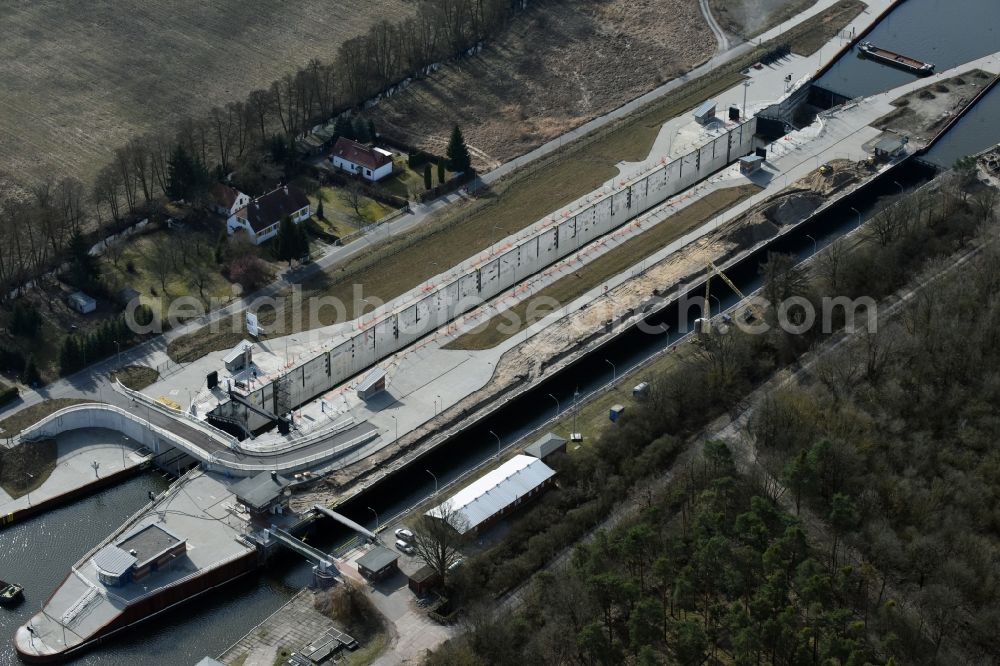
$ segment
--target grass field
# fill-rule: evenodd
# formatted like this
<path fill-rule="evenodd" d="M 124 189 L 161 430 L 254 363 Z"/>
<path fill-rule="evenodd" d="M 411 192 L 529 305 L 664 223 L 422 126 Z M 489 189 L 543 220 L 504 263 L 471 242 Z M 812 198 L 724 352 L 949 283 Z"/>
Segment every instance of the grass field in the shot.
<path fill-rule="evenodd" d="M 58 398 L 49 400 L 27 407 L 0 421 L 0 428 L 2 428 L 4 437 L 19 433 L 25 428 L 32 425 L 55 412 L 74 405 L 94 401 L 83 399 Z"/>
<path fill-rule="evenodd" d="M 184 116 L 198 116 L 215 105 L 237 100 L 308 63 L 312 57 L 331 62 L 341 42 L 364 31 L 377 20 L 402 18 L 413 12 L 416 4 L 405 0 L 343 0 L 334 3 L 315 0 L 273 3 L 221 0 L 205 3 L 129 0 L 68 3 L 51 0 L 0 3 L 0 23 L 3 27 L 0 54 L 0 170 L 25 181 L 69 175 L 87 181 L 109 158 L 113 150 L 132 136 L 167 125 Z"/>
<path fill-rule="evenodd" d="M 681 210 L 674 215 L 643 233 L 616 247 L 575 271 L 573 275 L 565 276 L 473 330 L 460 336 L 444 347 L 450 349 L 478 350 L 492 348 L 532 324 L 534 320 L 544 318 L 551 310 L 534 312 L 532 304 L 542 299 L 549 299 L 565 305 L 656 252 L 666 245 L 703 224 L 712 218 L 760 191 L 758 186 L 746 185 L 713 192 Z M 518 326 L 511 325 L 510 321 L 518 321 Z"/>
<path fill-rule="evenodd" d="M 112 374 L 112 380 L 116 380 L 120 382 L 129 389 L 139 391 L 156 382 L 159 377 L 159 372 L 155 369 L 139 365 L 131 365 L 121 368 Z"/>
<path fill-rule="evenodd" d="M 419 229 L 391 238 L 364 254 L 329 269 L 303 284 L 303 297 L 326 295 L 352 304 L 355 284 L 363 285 L 365 297 L 388 300 L 406 292 L 424 280 L 492 245 L 497 239 L 525 228 L 556 209 L 586 194 L 618 173 L 617 162 L 646 160 L 663 124 L 743 80 L 742 71 L 775 45 L 769 43 L 710 73 L 687 83 L 629 117 L 585 137 L 498 184 L 474 200 L 454 204 Z M 209 332 L 205 330 L 173 340 L 168 351 L 175 361 L 191 360 L 195 349 L 203 354 L 228 348 L 240 341 L 242 331 Z M 846 24 L 858 0 L 845 0 L 793 29 L 787 37 L 793 41 L 818 29 Z M 320 326 L 334 323 L 333 308 L 325 308 L 317 319 Z M 288 311 L 283 331 L 287 333 L 298 331 L 298 322 L 292 322 Z M 260 318 L 263 325 L 271 322 L 265 317 Z"/>
<path fill-rule="evenodd" d="M 728 33 L 748 39 L 754 37 L 787 20 L 815 4 L 817 0 L 710 0 L 710 7 L 715 18 Z"/>

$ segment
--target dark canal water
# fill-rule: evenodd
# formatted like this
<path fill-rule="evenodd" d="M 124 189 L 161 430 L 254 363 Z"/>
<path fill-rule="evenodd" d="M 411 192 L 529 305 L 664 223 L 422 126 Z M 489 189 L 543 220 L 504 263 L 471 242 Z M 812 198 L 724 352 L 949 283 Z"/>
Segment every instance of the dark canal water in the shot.
<path fill-rule="evenodd" d="M 496 454 L 496 441 L 489 431 L 497 432 L 505 446 L 520 439 L 552 418 L 555 406 L 548 394 L 555 395 L 566 410 L 578 389 L 582 398 L 610 381 L 612 371 L 605 359 L 614 363 L 620 375 L 678 340 L 676 330 L 684 328 L 675 310 L 669 309 L 651 321 L 651 325 L 667 324 L 671 333 L 656 335 L 632 331 L 596 353 L 537 386 L 476 427 L 470 428 L 363 498 L 344 505 L 338 510 L 373 528 L 372 507 L 384 520 L 429 497 L 435 488 L 426 468 L 434 471 L 442 485 Z M 78 663 L 118 666 L 140 664 L 181 666 L 194 663 L 203 656 L 219 654 L 285 602 L 297 590 L 311 581 L 310 566 L 288 553 L 275 559 L 264 572 L 248 577 L 116 637 L 79 658 Z M 15 611 L 0 611 L 0 666 L 18 663 L 8 639 L 62 580 L 74 562 L 145 503 L 148 490 L 161 491 L 166 483 L 152 472 L 98 494 L 0 532 L 0 578 L 19 581 L 26 586 L 27 601 Z M 930 178 L 930 170 L 914 167 L 895 173 L 868 192 L 846 201 L 779 242 L 774 249 L 804 258 L 814 251 L 813 238 L 819 248 L 857 226 L 858 216 L 851 206 L 866 216 L 884 198 L 899 195 L 897 182 L 909 189 Z M 754 256 L 726 273 L 746 292 L 760 286 L 757 271 L 762 256 Z M 310 542 L 327 550 L 351 536 L 330 522 L 320 523 Z M 735 303 L 738 297 L 716 279 L 712 291 L 725 308 Z M 687 319 L 688 331 L 698 313 L 693 311 Z"/>
<path fill-rule="evenodd" d="M 442 485 L 496 454 L 496 442 L 490 431 L 497 432 L 506 447 L 545 423 L 555 412 L 550 393 L 567 409 L 577 389 L 582 397 L 602 387 L 611 377 L 610 360 L 620 375 L 676 341 L 677 334 L 652 335 L 633 332 L 536 387 L 479 426 L 470 429 L 363 498 L 340 508 L 345 514 L 369 526 L 375 524 L 369 506 L 385 519 L 428 497 L 433 491 L 433 481 L 425 469 L 434 471 Z M 217 655 L 279 607 L 311 578 L 309 566 L 289 554 L 277 558 L 265 572 L 249 577 L 117 637 L 79 658 L 78 663 L 120 666 L 138 664 L 186 666 L 206 655 Z M 63 579 L 74 562 L 145 503 L 148 491 L 164 489 L 164 480 L 150 473 L 0 533 L 0 578 L 25 584 L 27 601 L 15 611 L 0 610 L 0 666 L 18 663 L 9 639 Z M 1000 0 L 908 0 L 874 30 L 869 39 L 878 45 L 936 63 L 941 70 L 1000 49 Z M 782 240 L 776 249 L 804 258 L 824 245 L 858 225 L 856 209 L 866 216 L 882 198 L 899 195 L 896 181 L 908 189 L 925 181 L 931 173 L 918 167 L 906 167 L 863 194 L 853 197 Z M 935 163 L 949 167 L 956 158 L 985 149 L 1000 140 L 1000 93 L 995 91 L 980 102 L 928 156 Z M 910 75 L 847 55 L 823 77 L 822 85 L 850 97 L 882 91 L 913 79 Z M 753 257 L 727 273 L 744 291 L 758 287 L 757 268 L 762 257 Z M 329 524 L 321 524 L 312 543 L 328 549 L 349 536 Z M 682 328 L 676 312 L 668 309 L 652 324 L 667 323 L 670 332 Z M 738 298 L 716 280 L 712 290 L 726 308 Z"/>
<path fill-rule="evenodd" d="M 875 27 L 865 38 L 878 46 L 936 65 L 936 71 L 940 72 L 1000 50 L 1000 3 L 995 0 L 906 0 Z M 826 72 L 817 83 L 821 87 L 849 98 L 864 96 L 886 91 L 912 81 L 915 75 L 859 57 L 856 49 L 843 57 Z"/>

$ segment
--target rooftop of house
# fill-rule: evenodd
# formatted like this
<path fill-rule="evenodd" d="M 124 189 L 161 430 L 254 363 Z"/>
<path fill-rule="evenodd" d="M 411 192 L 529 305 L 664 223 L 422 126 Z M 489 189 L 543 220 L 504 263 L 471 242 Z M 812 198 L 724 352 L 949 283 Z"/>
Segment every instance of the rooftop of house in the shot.
<path fill-rule="evenodd" d="M 231 491 L 236 495 L 239 501 L 253 509 L 258 510 L 264 509 L 272 502 L 279 498 L 290 483 L 289 480 L 272 472 L 261 472 L 255 476 L 246 478 L 235 484 L 231 487 Z"/>
<path fill-rule="evenodd" d="M 332 149 L 331 157 L 337 157 L 355 164 L 374 170 L 392 162 L 391 156 L 374 148 L 340 136 Z"/>
<path fill-rule="evenodd" d="M 230 210 L 241 193 L 240 191 L 230 186 L 223 183 L 218 183 L 212 187 L 211 194 L 213 199 L 217 204 Z"/>
<path fill-rule="evenodd" d="M 285 216 L 291 216 L 309 205 L 308 199 L 304 192 L 292 186 L 282 186 L 256 199 L 252 200 L 250 204 L 236 213 L 236 216 L 248 222 L 256 234 L 282 220 Z"/>
<path fill-rule="evenodd" d="M 140 567 L 159 556 L 181 541 L 178 537 L 167 529 L 156 524 L 149 524 L 126 536 L 117 546 L 135 557 Z"/>
<path fill-rule="evenodd" d="M 374 548 L 361 557 L 356 562 L 359 568 L 363 568 L 369 571 L 379 572 L 400 558 L 396 552 L 384 547 L 379 546 Z"/>

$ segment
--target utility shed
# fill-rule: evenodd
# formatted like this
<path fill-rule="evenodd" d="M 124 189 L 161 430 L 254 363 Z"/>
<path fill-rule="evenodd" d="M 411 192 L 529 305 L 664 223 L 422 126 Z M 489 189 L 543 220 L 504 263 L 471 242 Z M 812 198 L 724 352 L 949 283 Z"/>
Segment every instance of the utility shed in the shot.
<path fill-rule="evenodd" d="M 890 160 L 902 156 L 905 152 L 905 148 L 908 142 L 907 137 L 890 135 L 886 135 L 879 139 L 872 147 L 872 152 L 877 159 L 884 160 Z"/>
<path fill-rule="evenodd" d="M 417 596 L 423 596 L 439 583 L 440 578 L 434 568 L 426 564 L 415 572 L 407 576 L 409 589 L 414 592 Z"/>
<path fill-rule="evenodd" d="M 236 495 L 238 501 L 249 509 L 253 514 L 259 514 L 267 512 L 281 514 L 287 505 L 287 499 L 284 492 L 291 482 L 287 479 L 273 472 L 262 472 L 253 477 L 245 478 L 231 487 L 231 491 Z"/>
<path fill-rule="evenodd" d="M 694 118 L 697 123 L 701 125 L 706 125 L 716 118 L 716 110 L 717 104 L 716 100 L 709 100 L 705 102 L 695 111 Z"/>
<path fill-rule="evenodd" d="M 740 174 L 747 175 L 757 172 L 763 166 L 764 158 L 757 155 L 751 155 L 740 158 L 739 164 Z"/>
<path fill-rule="evenodd" d="M 425 514 L 436 519 L 446 516 L 450 525 L 460 534 L 476 534 L 500 518 L 511 512 L 525 500 L 537 495 L 551 483 L 555 472 L 536 457 L 520 454 L 467 486 Z"/>
<path fill-rule="evenodd" d="M 231 373 L 237 373 L 248 367 L 252 361 L 252 351 L 253 343 L 247 340 L 244 340 L 231 350 L 223 359 L 226 369 Z"/>
<path fill-rule="evenodd" d="M 79 291 L 72 294 L 68 297 L 68 302 L 69 306 L 80 313 L 85 314 L 93 312 L 96 308 L 96 302 L 93 298 L 82 292 Z"/>
<path fill-rule="evenodd" d="M 371 580 L 381 580 L 398 570 L 398 554 L 387 548 L 378 546 L 368 552 L 356 561 L 359 573 Z"/>
<path fill-rule="evenodd" d="M 358 386 L 357 391 L 358 397 L 366 401 L 386 389 L 386 371 L 382 368 L 376 368 L 365 376 Z"/>
<path fill-rule="evenodd" d="M 556 452 L 565 452 L 567 445 L 567 441 L 553 433 L 549 432 L 525 448 L 524 453 L 540 460 L 544 460 Z"/>

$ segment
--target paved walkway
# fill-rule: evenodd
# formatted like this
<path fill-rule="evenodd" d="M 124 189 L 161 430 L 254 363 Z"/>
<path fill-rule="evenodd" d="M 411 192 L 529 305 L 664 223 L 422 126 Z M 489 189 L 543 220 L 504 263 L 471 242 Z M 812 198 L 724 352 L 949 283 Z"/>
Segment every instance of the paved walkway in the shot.
<path fill-rule="evenodd" d="M 293 651 L 299 651 L 321 636 L 329 629 L 345 629 L 338 626 L 330 619 L 315 609 L 314 603 L 315 597 L 313 591 L 307 588 L 302 590 L 287 603 L 241 639 L 220 656 L 219 660 L 226 664 L 236 663 L 243 657 L 243 666 L 273 666 L 281 648 L 286 648 Z"/>
<path fill-rule="evenodd" d="M 15 499 L 0 488 L 0 515 L 13 513 L 91 484 L 97 479 L 142 465 L 150 456 L 138 454 L 134 442 L 111 430 L 99 429 L 82 429 L 63 434 L 57 438 L 58 461 L 51 474 L 40 487 L 27 494 Z M 19 445 L 29 447 L 35 445 L 29 442 Z M 99 466 L 96 472 L 92 464 L 96 462 Z"/>

